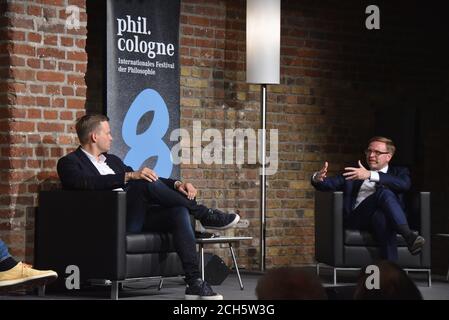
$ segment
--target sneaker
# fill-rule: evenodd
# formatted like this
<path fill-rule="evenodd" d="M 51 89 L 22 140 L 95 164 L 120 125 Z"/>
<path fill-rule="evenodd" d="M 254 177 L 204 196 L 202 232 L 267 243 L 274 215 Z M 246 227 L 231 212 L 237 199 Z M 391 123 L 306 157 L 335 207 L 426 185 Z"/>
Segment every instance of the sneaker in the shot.
<path fill-rule="evenodd" d="M 223 296 L 221 294 L 215 293 L 207 282 L 200 279 L 198 279 L 192 284 L 187 286 L 185 293 L 185 299 L 188 300 L 223 300 Z"/>
<path fill-rule="evenodd" d="M 208 213 L 200 221 L 202 226 L 207 229 L 214 229 L 223 230 L 231 227 L 237 224 L 240 219 L 240 215 L 233 213 L 227 214 L 216 209 L 209 209 Z"/>
<path fill-rule="evenodd" d="M 58 275 L 55 271 L 49 270 L 39 270 L 33 269 L 30 265 L 20 262 L 14 267 L 6 271 L 0 272 L 0 289 L 6 288 L 10 289 L 12 287 L 21 286 L 29 288 L 42 285 L 47 283 L 56 279 Z"/>
<path fill-rule="evenodd" d="M 416 255 L 420 254 L 425 243 L 425 239 L 423 237 L 416 234 L 412 241 L 408 244 L 408 248 L 410 252 L 412 255 Z"/>

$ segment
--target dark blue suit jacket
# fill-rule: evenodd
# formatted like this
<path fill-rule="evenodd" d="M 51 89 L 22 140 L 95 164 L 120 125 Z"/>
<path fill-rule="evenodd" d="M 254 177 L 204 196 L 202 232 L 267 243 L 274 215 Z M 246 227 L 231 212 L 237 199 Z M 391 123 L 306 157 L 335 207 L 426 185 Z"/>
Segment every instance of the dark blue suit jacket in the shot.
<path fill-rule="evenodd" d="M 344 216 L 347 217 L 351 212 L 356 200 L 358 193 L 363 182 L 363 180 L 345 180 L 344 175 L 337 175 L 339 176 L 325 178 L 322 182 L 315 182 L 311 180 L 312 185 L 319 191 L 343 191 L 344 195 Z M 389 166 L 387 173 L 378 172 L 380 180 L 377 184 L 376 188 L 387 188 L 397 195 L 403 208 L 404 206 L 403 197 L 404 193 L 410 189 L 411 185 L 409 170 L 403 167 L 397 167 Z"/>
<path fill-rule="evenodd" d="M 110 190 L 118 188 L 125 188 L 125 172 L 130 172 L 135 171 L 130 167 L 125 165 L 122 160 L 115 155 L 104 153 L 108 165 L 116 174 L 102 175 L 100 173 L 79 146 L 79 148 L 58 160 L 57 171 L 63 187 L 64 189 L 75 190 Z M 164 183 L 171 188 L 174 188 L 174 182 L 177 181 L 172 179 L 158 178 Z"/>

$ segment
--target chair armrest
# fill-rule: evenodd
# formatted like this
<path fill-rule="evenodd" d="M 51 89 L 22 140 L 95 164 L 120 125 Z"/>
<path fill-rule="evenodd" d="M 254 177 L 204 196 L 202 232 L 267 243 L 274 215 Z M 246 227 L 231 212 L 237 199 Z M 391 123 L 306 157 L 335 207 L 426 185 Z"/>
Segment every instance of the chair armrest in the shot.
<path fill-rule="evenodd" d="M 126 272 L 126 192 L 104 191 L 76 191 L 54 190 L 52 191 L 41 191 L 39 195 L 39 205 L 36 217 L 35 265 L 42 270 L 50 268 L 57 271 L 61 279 L 65 274 L 65 270 L 68 265 L 74 265 L 79 266 L 81 281 L 94 278 L 116 280 L 124 279 Z"/>
<path fill-rule="evenodd" d="M 343 264 L 344 227 L 343 226 L 343 192 L 323 192 L 317 191 L 315 194 L 315 247 L 316 261 L 336 266 Z"/>

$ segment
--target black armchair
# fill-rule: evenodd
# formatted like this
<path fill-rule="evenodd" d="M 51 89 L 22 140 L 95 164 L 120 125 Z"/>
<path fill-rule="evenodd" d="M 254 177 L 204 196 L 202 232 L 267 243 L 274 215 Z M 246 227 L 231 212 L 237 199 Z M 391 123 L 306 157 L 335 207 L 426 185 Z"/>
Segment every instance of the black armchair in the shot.
<path fill-rule="evenodd" d="M 315 196 L 315 253 L 317 264 L 317 274 L 321 264 L 332 266 L 335 285 L 337 281 L 337 270 L 344 270 L 359 269 L 380 258 L 379 246 L 370 233 L 357 230 L 345 229 L 343 223 L 343 192 L 322 192 L 316 191 Z M 417 231 L 425 238 L 426 242 L 420 254 L 415 256 L 411 255 L 402 236 L 397 235 L 398 251 L 399 259 L 397 263 L 406 271 L 421 271 L 427 273 L 429 286 L 431 286 L 431 274 L 430 243 L 431 239 L 430 226 L 430 192 L 421 192 L 416 194 L 411 193 L 406 195 L 406 212 L 411 229 Z"/>
<path fill-rule="evenodd" d="M 179 257 L 174 248 L 171 234 L 160 232 L 144 232 L 137 234 L 126 234 L 126 191 L 75 191 L 56 190 L 39 192 L 39 205 L 36 218 L 35 266 L 40 269 L 54 269 L 60 276 L 53 288 L 65 288 L 66 267 L 73 264 L 79 268 L 81 285 L 86 284 L 111 285 L 111 299 L 118 299 L 119 284 L 138 280 L 142 278 L 156 278 L 171 277 L 183 275 L 183 271 Z"/>

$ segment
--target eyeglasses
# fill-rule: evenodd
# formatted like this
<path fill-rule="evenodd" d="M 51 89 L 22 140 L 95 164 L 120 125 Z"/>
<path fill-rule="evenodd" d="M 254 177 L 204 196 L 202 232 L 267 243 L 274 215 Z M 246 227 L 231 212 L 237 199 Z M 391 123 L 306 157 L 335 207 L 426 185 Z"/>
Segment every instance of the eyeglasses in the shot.
<path fill-rule="evenodd" d="M 374 153 L 375 156 L 378 157 L 381 155 L 385 154 L 389 154 L 389 152 L 388 151 L 384 152 L 376 150 L 368 149 L 367 149 L 363 152 L 368 156 L 372 154 L 370 153 Z"/>

